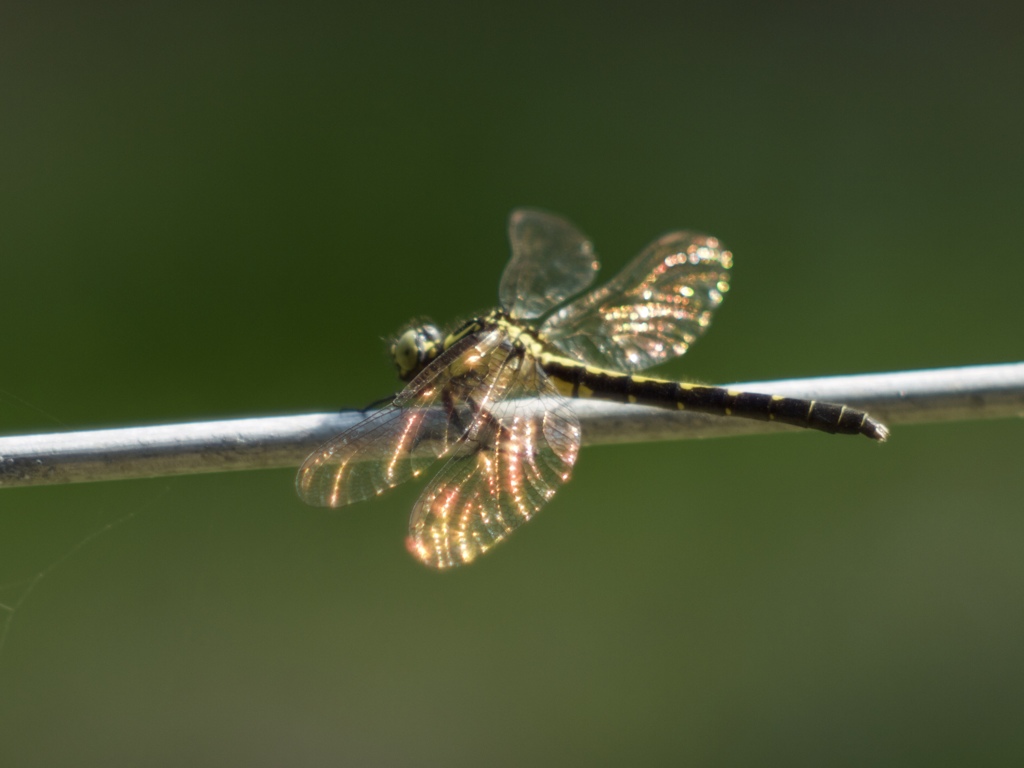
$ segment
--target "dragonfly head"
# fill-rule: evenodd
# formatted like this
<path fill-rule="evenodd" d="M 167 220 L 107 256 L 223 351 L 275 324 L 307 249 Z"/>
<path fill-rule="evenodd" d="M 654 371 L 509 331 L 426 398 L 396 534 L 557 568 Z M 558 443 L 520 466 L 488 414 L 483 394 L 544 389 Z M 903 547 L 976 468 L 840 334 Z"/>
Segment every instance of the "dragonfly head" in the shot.
<path fill-rule="evenodd" d="M 436 325 L 425 322 L 419 325 L 405 329 L 395 338 L 390 347 L 390 353 L 398 371 L 399 378 L 403 381 L 410 381 L 430 363 L 442 350 L 444 335 Z"/>

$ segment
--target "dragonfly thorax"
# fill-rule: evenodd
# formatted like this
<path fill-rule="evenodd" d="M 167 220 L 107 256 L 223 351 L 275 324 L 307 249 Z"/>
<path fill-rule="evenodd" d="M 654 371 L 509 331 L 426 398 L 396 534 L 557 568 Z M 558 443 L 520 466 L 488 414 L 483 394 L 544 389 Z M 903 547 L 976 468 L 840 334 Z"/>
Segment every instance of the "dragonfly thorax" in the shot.
<path fill-rule="evenodd" d="M 425 323 L 418 326 L 409 328 L 400 333 L 390 347 L 390 353 L 398 371 L 399 378 L 403 381 L 410 381 L 430 362 L 442 351 L 443 333 L 437 326 L 431 323 Z"/>

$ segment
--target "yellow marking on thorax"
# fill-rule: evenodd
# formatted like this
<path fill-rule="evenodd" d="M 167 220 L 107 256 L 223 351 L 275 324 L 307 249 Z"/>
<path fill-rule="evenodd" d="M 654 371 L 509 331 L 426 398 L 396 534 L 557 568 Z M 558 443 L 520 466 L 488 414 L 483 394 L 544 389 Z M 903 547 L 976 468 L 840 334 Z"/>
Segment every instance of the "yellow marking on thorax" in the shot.
<path fill-rule="evenodd" d="M 530 330 L 522 326 L 515 324 L 504 318 L 499 317 L 495 320 L 495 324 L 507 332 L 510 340 L 515 344 L 521 345 L 529 353 L 533 356 L 539 358 L 544 354 L 544 347 L 537 339 Z M 566 362 L 572 362 L 567 359 Z"/>
<path fill-rule="evenodd" d="M 480 330 L 482 326 L 478 321 L 467 325 L 454 331 L 446 336 L 442 344 L 442 350 L 446 350 L 465 337 Z"/>

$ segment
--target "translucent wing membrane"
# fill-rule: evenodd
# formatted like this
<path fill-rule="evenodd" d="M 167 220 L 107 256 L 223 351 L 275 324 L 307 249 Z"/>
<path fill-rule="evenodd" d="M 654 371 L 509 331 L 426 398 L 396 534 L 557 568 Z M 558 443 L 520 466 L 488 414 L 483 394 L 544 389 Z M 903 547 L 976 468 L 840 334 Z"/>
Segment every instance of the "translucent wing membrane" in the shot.
<path fill-rule="evenodd" d="M 505 399 L 483 412 L 466 438 L 467 448 L 454 454 L 421 495 L 413 511 L 407 543 L 409 550 L 425 564 L 441 568 L 467 563 L 502 540 L 535 515 L 569 477 L 580 446 L 580 425 L 574 412 L 529 354 L 509 359 L 501 376 Z"/>
<path fill-rule="evenodd" d="M 298 494 L 307 503 L 318 506 L 338 507 L 379 494 L 418 475 L 437 459 L 447 454 L 470 429 L 474 419 L 471 398 L 487 399 L 510 351 L 504 331 L 496 329 L 464 338 L 441 355 L 407 386 L 392 404 L 372 414 L 366 420 L 329 441 L 308 457 L 298 472 L 296 483 Z"/>
<path fill-rule="evenodd" d="M 562 218 L 538 210 L 520 209 L 512 213 L 509 223 L 509 234 L 512 256 L 503 274 L 499 290 L 500 303 L 513 317 L 526 318 L 538 317 L 590 286 L 600 266 L 591 244 L 583 234 Z"/>
<path fill-rule="evenodd" d="M 721 302 L 728 287 L 732 257 L 715 238 L 676 231 L 664 236 L 651 244 L 617 276 L 604 286 L 574 301 L 550 317 L 540 328 L 540 334 L 565 354 L 594 366 L 624 371 L 638 371 L 683 354 L 708 326 L 713 311 Z"/>

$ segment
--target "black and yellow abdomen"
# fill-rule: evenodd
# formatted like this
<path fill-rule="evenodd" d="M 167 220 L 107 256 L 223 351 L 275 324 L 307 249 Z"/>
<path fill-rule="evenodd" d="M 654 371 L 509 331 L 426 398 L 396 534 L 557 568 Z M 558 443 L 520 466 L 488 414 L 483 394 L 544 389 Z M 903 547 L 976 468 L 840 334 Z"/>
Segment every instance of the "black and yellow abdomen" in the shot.
<path fill-rule="evenodd" d="M 567 358 L 546 354 L 540 357 L 541 366 L 555 383 L 560 392 L 570 397 L 599 399 L 679 410 L 776 422 L 838 434 L 861 434 L 882 442 L 888 437 L 888 429 L 862 411 L 839 404 L 801 399 L 644 377 L 589 367 Z"/>

